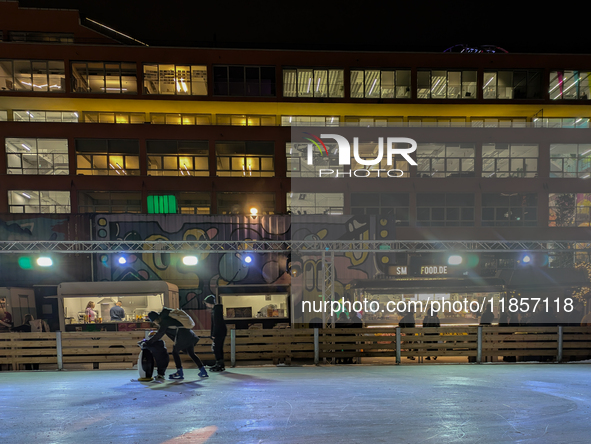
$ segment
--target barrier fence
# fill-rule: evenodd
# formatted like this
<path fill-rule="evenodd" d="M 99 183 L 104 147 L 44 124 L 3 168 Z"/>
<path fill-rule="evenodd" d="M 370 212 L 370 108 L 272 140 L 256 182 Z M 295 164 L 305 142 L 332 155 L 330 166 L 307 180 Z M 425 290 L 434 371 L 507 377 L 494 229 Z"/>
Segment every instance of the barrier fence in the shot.
<path fill-rule="evenodd" d="M 393 358 L 400 364 L 403 358 L 448 357 L 466 358 L 466 362 L 490 362 L 504 359 L 510 361 L 542 361 L 561 362 L 591 358 L 591 327 L 566 327 L 559 326 L 533 327 L 455 326 L 451 327 L 409 328 L 368 328 L 231 330 L 225 341 L 225 360 L 234 366 L 239 361 L 270 361 L 289 365 L 293 359 L 308 360 L 317 364 L 321 362 L 359 362 L 359 358 Z M 35 368 L 48 369 L 81 368 L 86 369 L 131 368 L 136 364 L 140 350 L 137 344 L 147 334 L 143 331 L 124 332 L 61 332 L 39 333 L 0 333 L 0 365 L 2 369 L 19 370 Z M 202 338 L 195 347 L 196 354 L 204 361 L 214 361 L 214 356 L 211 349 L 211 339 Z M 165 336 L 166 347 L 171 351 L 174 343 Z M 206 336 L 210 332 L 195 330 L 195 334 Z M 183 360 L 190 360 L 187 356 L 181 355 Z"/>

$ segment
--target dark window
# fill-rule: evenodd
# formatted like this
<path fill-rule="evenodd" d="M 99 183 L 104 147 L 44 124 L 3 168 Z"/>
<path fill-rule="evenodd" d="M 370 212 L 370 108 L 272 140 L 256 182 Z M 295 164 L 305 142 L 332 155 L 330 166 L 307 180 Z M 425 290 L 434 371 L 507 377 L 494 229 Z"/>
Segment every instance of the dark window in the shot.
<path fill-rule="evenodd" d="M 276 96 L 275 79 L 275 67 L 244 66 L 213 66 L 214 88 L 214 95 L 225 96 Z"/>
<path fill-rule="evenodd" d="M 421 226 L 474 226 L 474 195 L 466 193 L 452 193 L 448 194 L 438 193 L 419 193 L 417 196 L 417 223 Z"/>
<path fill-rule="evenodd" d="M 409 226 L 409 193 L 351 193 L 351 213 L 354 215 L 382 215 L 394 217 L 396 226 Z"/>
<path fill-rule="evenodd" d="M 537 194 L 509 193 L 484 193 L 482 196 L 482 226 L 537 226 Z"/>

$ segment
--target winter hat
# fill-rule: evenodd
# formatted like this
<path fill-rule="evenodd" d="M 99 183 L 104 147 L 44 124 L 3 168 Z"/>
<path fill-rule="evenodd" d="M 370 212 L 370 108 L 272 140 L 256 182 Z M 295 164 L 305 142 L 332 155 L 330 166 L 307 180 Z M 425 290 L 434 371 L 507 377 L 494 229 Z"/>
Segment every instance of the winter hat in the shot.
<path fill-rule="evenodd" d="M 211 294 L 204 298 L 204 303 L 212 304 L 215 305 L 215 295 Z"/>
<path fill-rule="evenodd" d="M 159 314 L 157 313 L 158 312 L 152 311 L 148 313 L 148 317 L 153 323 L 158 317 L 159 319 Z"/>

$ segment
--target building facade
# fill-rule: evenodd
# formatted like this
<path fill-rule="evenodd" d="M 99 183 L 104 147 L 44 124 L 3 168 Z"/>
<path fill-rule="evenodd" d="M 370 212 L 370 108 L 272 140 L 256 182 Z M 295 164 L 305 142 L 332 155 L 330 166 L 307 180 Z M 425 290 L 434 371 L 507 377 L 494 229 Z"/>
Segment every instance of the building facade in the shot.
<path fill-rule="evenodd" d="M 109 36 L 81 24 L 75 11 L 27 10 L 12 2 L 0 3 L 0 150 L 0 211 L 5 240 L 19 238 L 80 240 L 100 236 L 102 220 L 124 225 L 134 217 L 157 224 L 161 213 L 187 223 L 248 223 L 252 207 L 260 215 L 384 216 L 395 228 L 396 240 L 590 240 L 591 203 L 591 97 L 590 91 L 591 57 L 576 55 L 338 52 L 149 47 L 129 37 Z M 305 163 L 291 136 L 297 126 L 314 127 L 327 134 L 342 128 L 382 128 L 417 141 L 416 166 L 405 163 L 402 177 L 364 180 L 321 178 Z M 69 280 L 94 279 L 101 269 L 91 257 L 76 261 L 59 278 Z M 493 254 L 480 258 L 481 270 L 496 271 L 517 266 L 520 257 L 512 254 Z M 588 257 L 562 253 L 539 259 L 541 267 L 570 267 Z M 390 263 L 366 277 L 390 276 L 393 266 L 409 264 L 410 256 L 398 254 Z M 1 277 L 12 285 L 24 285 L 28 279 L 12 261 L 14 272 Z M 51 285 L 58 278 L 39 274 L 34 283 Z M 151 264 L 149 278 L 162 278 L 157 264 Z M 291 189 L 295 179 L 306 179 L 304 185 Z M 157 236 L 162 226 L 142 237 Z"/>

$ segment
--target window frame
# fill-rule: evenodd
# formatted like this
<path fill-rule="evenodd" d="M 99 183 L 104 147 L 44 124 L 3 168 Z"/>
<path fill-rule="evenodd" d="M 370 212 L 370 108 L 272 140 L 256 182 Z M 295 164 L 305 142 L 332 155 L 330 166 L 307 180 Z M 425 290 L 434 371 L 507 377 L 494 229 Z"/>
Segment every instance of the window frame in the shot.
<path fill-rule="evenodd" d="M 66 176 L 70 174 L 68 139 L 48 138 L 7 138 L 5 140 L 5 151 L 7 163 L 7 168 L 6 173 L 9 175 L 37 175 Z M 65 142 L 65 148 L 63 151 L 47 153 L 39 153 L 39 144 L 45 141 L 54 141 Z M 19 147 L 17 151 L 10 151 L 8 144 L 13 140 L 27 141 L 19 144 L 26 150 L 21 152 Z M 40 168 L 41 161 L 45 160 L 45 156 L 50 156 L 52 160 L 52 168 Z M 33 168 L 24 168 L 24 156 L 35 160 L 29 164 L 36 166 Z M 40 170 L 51 170 L 51 173 L 40 173 Z M 31 139 L 35 141 L 35 146 L 28 147 L 27 143 L 32 145 Z M 61 157 L 65 162 L 56 161 L 56 157 Z M 11 170 L 21 170 L 20 174 Z M 17 160 L 20 167 L 14 166 Z M 63 165 L 59 168 L 56 168 L 55 165 Z M 24 172 L 29 170 L 33 170 L 36 172 Z M 61 172 L 56 174 L 56 170 Z"/>
<path fill-rule="evenodd" d="M 8 190 L 8 204 L 10 213 L 25 214 L 71 214 L 71 200 L 70 191 L 52 190 Z M 42 194 L 46 194 L 45 199 L 51 199 L 60 197 L 56 195 L 52 197 L 49 193 L 56 193 L 63 197 L 67 197 L 68 204 L 64 205 L 55 204 L 53 205 L 42 205 Z M 20 205 L 12 202 L 15 194 L 20 193 L 24 198 L 33 199 L 34 195 L 37 194 L 38 200 L 37 199 L 38 205 Z M 37 208 L 37 211 L 26 211 L 27 207 Z M 53 208 L 55 211 L 42 211 L 44 208 L 47 209 Z M 17 208 L 20 208 L 24 211 L 12 211 Z M 60 208 L 66 211 L 56 211 L 59 207 Z"/>

